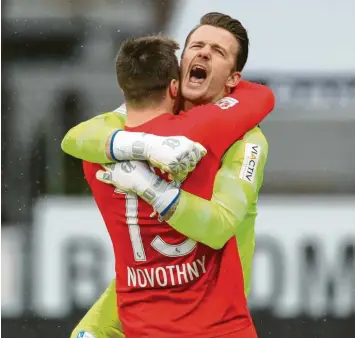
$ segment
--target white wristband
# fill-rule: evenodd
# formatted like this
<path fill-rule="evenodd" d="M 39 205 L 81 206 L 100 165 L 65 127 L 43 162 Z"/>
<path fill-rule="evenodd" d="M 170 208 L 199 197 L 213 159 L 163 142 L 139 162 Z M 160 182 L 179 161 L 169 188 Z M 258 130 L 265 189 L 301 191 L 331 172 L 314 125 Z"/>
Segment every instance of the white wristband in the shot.
<path fill-rule="evenodd" d="M 180 189 L 176 188 L 172 188 L 174 189 L 170 189 L 163 193 L 153 206 L 156 211 L 162 216 L 164 216 L 167 211 L 172 207 L 177 200 L 180 194 Z"/>
<path fill-rule="evenodd" d="M 146 160 L 147 146 L 142 137 L 143 133 L 134 132 L 118 131 L 114 136 L 113 140 L 111 141 L 113 154 L 116 160 Z"/>
<path fill-rule="evenodd" d="M 180 189 L 175 182 L 167 182 L 153 173 L 150 173 L 153 175 L 148 179 L 146 180 L 147 184 L 140 184 L 141 189 L 138 193 L 141 198 L 151 205 L 154 209 L 156 211 L 163 216 L 175 202 L 177 200 L 180 193 Z"/>

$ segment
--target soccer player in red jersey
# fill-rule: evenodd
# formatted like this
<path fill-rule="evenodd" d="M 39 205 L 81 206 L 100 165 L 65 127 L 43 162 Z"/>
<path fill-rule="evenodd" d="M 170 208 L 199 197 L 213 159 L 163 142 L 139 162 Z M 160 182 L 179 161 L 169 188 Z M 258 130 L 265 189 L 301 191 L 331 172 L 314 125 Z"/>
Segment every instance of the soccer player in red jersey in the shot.
<path fill-rule="evenodd" d="M 119 314 L 127 337 L 257 337 L 247 308 L 241 267 L 236 242 L 233 238 L 220 250 L 216 250 L 186 237 L 164 222 L 160 223 L 157 217 L 151 218 L 152 208 L 164 217 L 166 212 L 179 200 L 180 188 L 147 170 L 146 163 L 135 161 L 124 161 L 105 172 L 100 171 L 100 166 L 86 162 L 84 166 L 85 174 L 104 219 L 113 242 L 116 259 L 116 286 L 118 294 Z M 121 47 L 117 61 L 117 76 L 128 108 L 127 131 L 160 135 L 163 143 L 172 148 L 179 148 L 183 139 L 169 135 L 183 135 L 205 147 L 208 153 L 183 184 L 183 190 L 207 200 L 211 198 L 214 178 L 220 166 L 221 159 L 227 148 L 247 131 L 257 125 L 273 108 L 274 100 L 272 92 L 265 87 L 245 82 L 240 84 L 230 101 L 224 100 L 219 105 L 201 106 L 179 115 L 173 115 L 178 88 L 178 64 L 174 54 L 176 47 L 172 41 L 159 37 L 151 37 L 129 41 Z M 157 74 L 159 86 L 147 86 L 147 74 L 152 77 Z M 119 189 L 115 191 L 110 185 L 104 185 L 95 179 L 98 170 L 102 181 L 114 183 Z M 191 64 L 192 69 L 208 67 L 201 62 L 197 65 Z M 123 157 L 128 147 L 115 154 Z M 140 152 L 140 145 L 135 143 L 136 155 Z M 231 78 L 231 88 L 236 85 Z M 199 83 L 196 72 L 195 82 Z"/>

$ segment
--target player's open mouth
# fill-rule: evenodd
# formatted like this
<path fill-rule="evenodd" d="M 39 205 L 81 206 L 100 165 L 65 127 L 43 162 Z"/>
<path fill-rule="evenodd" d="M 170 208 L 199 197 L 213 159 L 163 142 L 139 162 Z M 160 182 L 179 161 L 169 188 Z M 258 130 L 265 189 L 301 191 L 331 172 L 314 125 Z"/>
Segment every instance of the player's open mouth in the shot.
<path fill-rule="evenodd" d="M 204 82 L 207 77 L 207 71 L 204 67 L 199 65 L 196 65 L 192 67 L 190 71 L 190 82 L 198 84 L 202 84 Z"/>

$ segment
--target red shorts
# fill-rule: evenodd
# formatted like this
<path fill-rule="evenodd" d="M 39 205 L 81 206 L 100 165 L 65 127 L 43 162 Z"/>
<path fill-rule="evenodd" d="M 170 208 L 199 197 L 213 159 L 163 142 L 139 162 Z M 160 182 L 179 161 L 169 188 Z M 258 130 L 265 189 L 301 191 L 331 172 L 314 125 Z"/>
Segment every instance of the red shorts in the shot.
<path fill-rule="evenodd" d="M 257 332 L 256 331 L 254 325 L 252 325 L 240 331 L 239 331 L 227 334 L 220 336 L 217 337 L 219 338 L 258 338 Z"/>

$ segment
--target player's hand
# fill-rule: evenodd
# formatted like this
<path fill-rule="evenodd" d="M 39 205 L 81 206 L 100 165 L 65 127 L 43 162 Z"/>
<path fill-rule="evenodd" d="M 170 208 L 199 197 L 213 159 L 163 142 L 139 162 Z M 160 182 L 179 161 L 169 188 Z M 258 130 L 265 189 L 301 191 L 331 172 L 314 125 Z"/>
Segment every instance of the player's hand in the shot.
<path fill-rule="evenodd" d="M 160 137 L 154 136 L 148 149 L 147 155 L 147 159 L 153 166 L 158 168 L 165 172 L 170 173 L 169 178 L 181 181 L 186 178 L 187 175 L 195 169 L 198 163 L 207 152 L 205 148 L 201 144 L 194 142 L 183 136 L 167 137 Z"/>
<path fill-rule="evenodd" d="M 115 164 L 101 165 L 106 170 L 99 170 L 96 174 L 96 178 L 104 183 L 113 185 L 120 190 L 124 192 L 132 192 L 136 194 L 141 190 L 145 182 L 149 182 L 153 177 L 154 173 L 150 169 L 146 163 L 141 161 L 121 161 Z"/>
<path fill-rule="evenodd" d="M 135 193 L 152 206 L 155 211 L 162 215 L 169 209 L 180 194 L 180 188 L 176 182 L 167 182 L 154 173 L 144 161 L 122 161 L 115 164 L 103 165 L 104 170 L 99 170 L 96 174 L 96 178 L 103 183 L 110 184 L 122 191 L 128 193 Z"/>
<path fill-rule="evenodd" d="M 120 131 L 113 136 L 112 147 L 113 157 L 118 160 L 127 160 L 131 159 L 140 160 L 145 160 L 161 170 L 171 174 L 170 179 L 183 180 L 189 172 L 193 171 L 202 157 L 206 155 L 207 151 L 201 144 L 194 142 L 183 136 L 162 137 L 143 133 Z"/>

